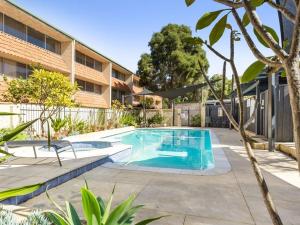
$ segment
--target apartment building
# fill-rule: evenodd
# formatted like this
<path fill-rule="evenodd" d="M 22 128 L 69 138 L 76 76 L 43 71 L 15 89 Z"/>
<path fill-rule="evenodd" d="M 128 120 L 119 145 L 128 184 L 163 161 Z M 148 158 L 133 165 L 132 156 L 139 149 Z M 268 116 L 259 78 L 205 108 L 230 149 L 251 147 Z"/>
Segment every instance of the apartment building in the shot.
<path fill-rule="evenodd" d="M 31 65 L 40 65 L 48 70 L 60 72 L 70 79 L 72 83 L 77 82 L 81 89 L 75 94 L 75 101 L 84 107 L 107 108 L 111 108 L 111 100 L 117 99 L 132 104 L 133 98 L 130 96 L 134 91 L 133 77 L 136 77 L 133 72 L 91 48 L 67 34 L 35 16 L 8 0 L 0 0 L 0 74 L 5 75 L 10 79 L 22 77 L 26 79 L 31 74 Z M 6 90 L 5 83 L 0 80 L 0 94 Z M 2 81 L 4 76 L 1 76 Z"/>

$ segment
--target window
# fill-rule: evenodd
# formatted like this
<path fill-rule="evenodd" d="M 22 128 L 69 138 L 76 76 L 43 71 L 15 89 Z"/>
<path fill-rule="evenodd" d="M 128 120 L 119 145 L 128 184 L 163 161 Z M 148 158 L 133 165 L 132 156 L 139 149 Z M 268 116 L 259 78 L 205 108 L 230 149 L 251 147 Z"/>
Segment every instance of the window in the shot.
<path fill-rule="evenodd" d="M 45 35 L 36 30 L 29 27 L 27 29 L 27 40 L 28 42 L 33 44 L 42 48 L 45 48 Z"/>
<path fill-rule="evenodd" d="M 5 59 L 3 59 L 2 72 L 5 75 L 16 78 L 22 78 L 26 79 L 27 77 L 27 68 L 26 64 L 19 63 L 11 60 Z"/>
<path fill-rule="evenodd" d="M 76 80 L 76 81 L 80 90 L 84 91 L 85 89 L 85 82 L 81 80 L 77 79 Z"/>
<path fill-rule="evenodd" d="M 85 65 L 85 55 L 77 51 L 76 52 L 76 62 L 80 63 L 81 64 Z"/>
<path fill-rule="evenodd" d="M 95 70 L 96 70 L 100 72 L 102 72 L 102 63 L 100 62 L 95 60 Z"/>
<path fill-rule="evenodd" d="M 98 94 L 102 94 L 102 86 L 98 85 L 95 85 L 94 88 L 94 92 Z"/>
<path fill-rule="evenodd" d="M 94 59 L 87 56 L 86 57 L 86 66 L 91 67 L 89 68 L 94 68 Z"/>
<path fill-rule="evenodd" d="M 118 78 L 117 71 L 116 70 L 112 70 L 112 75 L 114 78 Z"/>
<path fill-rule="evenodd" d="M 114 89 L 112 91 L 112 98 L 113 100 L 118 99 L 118 91 Z"/>
<path fill-rule="evenodd" d="M 94 84 L 89 82 L 85 82 L 86 84 L 86 89 L 85 90 L 89 92 L 94 92 Z"/>
<path fill-rule="evenodd" d="M 90 82 L 77 79 L 76 80 L 76 81 L 80 89 L 80 90 L 84 91 L 91 92 L 98 94 L 102 94 L 102 86 L 98 85 L 95 84 Z"/>
<path fill-rule="evenodd" d="M 57 54 L 61 54 L 61 43 L 52 38 L 48 36 L 46 38 L 46 49 L 53 52 Z"/>
<path fill-rule="evenodd" d="M 23 24 L 7 16 L 5 16 L 4 21 L 5 19 L 4 31 L 9 34 L 14 36 L 23 40 L 26 40 L 26 26 Z"/>
<path fill-rule="evenodd" d="M 0 13 L 0 31 L 4 31 L 6 33 L 14 36 L 30 43 L 35 45 L 53 52 L 57 54 L 61 54 L 61 43 L 53 38 L 49 37 L 42 33 L 32 28 L 27 26 L 22 23 L 15 20 L 14 19 Z"/>
<path fill-rule="evenodd" d="M 102 63 L 96 60 L 95 60 L 92 58 L 83 54 L 78 51 L 76 51 L 76 62 L 80 63 L 81 64 L 85 65 L 96 70 L 100 72 L 102 72 Z"/>
<path fill-rule="evenodd" d="M 4 14 L 0 13 L 0 31 L 3 31 L 4 24 L 3 21 L 3 15 Z"/>
<path fill-rule="evenodd" d="M 120 80 L 125 81 L 125 75 L 120 73 L 121 72 L 115 71 L 117 70 L 112 70 L 112 76 Z"/>

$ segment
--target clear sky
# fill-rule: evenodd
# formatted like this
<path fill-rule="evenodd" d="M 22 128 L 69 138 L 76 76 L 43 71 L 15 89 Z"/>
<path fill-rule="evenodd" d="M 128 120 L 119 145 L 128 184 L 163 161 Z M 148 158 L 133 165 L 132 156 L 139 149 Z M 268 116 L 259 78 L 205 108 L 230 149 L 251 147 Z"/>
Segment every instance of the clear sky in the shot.
<path fill-rule="evenodd" d="M 141 54 L 145 52 L 149 52 L 148 43 L 151 37 L 154 32 L 160 31 L 161 27 L 169 23 L 186 24 L 194 31 L 194 35 L 207 39 L 211 28 L 195 32 L 195 25 L 200 16 L 208 11 L 214 11 L 220 8 L 220 4 L 215 3 L 211 0 L 197 0 L 195 4 L 190 7 L 185 6 L 184 0 L 13 0 L 17 4 L 56 27 L 60 29 L 105 55 L 113 59 L 122 65 L 135 72 L 137 68 L 137 63 Z M 251 62 L 255 60 L 245 43 L 242 41 L 237 44 L 236 56 L 239 73 L 243 72 Z M 259 11 L 264 24 L 271 26 L 278 30 L 278 18 L 277 14 L 267 6 L 263 6 Z M 207 54 L 210 64 L 209 74 L 221 73 L 222 69 L 222 62 L 210 52 L 207 49 Z M 224 38 L 215 46 L 221 51 L 228 53 L 228 39 Z M 266 55 L 271 55 L 270 51 L 262 47 L 263 51 Z"/>

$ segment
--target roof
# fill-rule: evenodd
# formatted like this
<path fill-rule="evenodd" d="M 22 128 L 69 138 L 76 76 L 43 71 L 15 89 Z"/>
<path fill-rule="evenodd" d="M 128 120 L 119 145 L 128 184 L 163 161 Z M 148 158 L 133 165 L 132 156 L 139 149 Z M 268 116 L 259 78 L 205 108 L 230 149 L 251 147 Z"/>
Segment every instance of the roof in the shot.
<path fill-rule="evenodd" d="M 99 52 L 96 50 L 92 48 L 86 44 L 75 38 L 69 34 L 68 34 L 60 29 L 52 25 L 41 18 L 37 16 L 32 14 L 32 13 L 18 5 L 16 3 L 11 0 L 4 0 L 8 3 L 22 11 L 27 14 L 29 14 L 29 15 L 43 23 L 57 31 L 71 39 L 74 40 L 85 47 L 106 59 L 119 66 L 131 73 L 134 74 L 133 72 L 115 61 Z"/>
<path fill-rule="evenodd" d="M 114 88 L 129 92 L 131 92 L 131 90 L 129 86 L 124 82 L 117 79 L 113 77 L 112 78 L 112 88 Z"/>

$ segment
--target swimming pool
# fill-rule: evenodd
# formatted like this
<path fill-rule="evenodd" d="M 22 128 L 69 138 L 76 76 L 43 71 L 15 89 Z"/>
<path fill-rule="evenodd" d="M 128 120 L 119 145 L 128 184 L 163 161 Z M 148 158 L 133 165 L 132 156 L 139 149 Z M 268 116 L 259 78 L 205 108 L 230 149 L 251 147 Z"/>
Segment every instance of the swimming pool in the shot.
<path fill-rule="evenodd" d="M 127 144 L 132 146 L 132 150 L 129 156 L 119 160 L 120 163 L 146 167 L 171 168 L 176 169 L 199 170 L 206 170 L 214 167 L 214 159 L 212 149 L 210 134 L 209 130 L 191 129 L 138 129 L 133 131 L 113 136 L 109 139 L 118 140 L 123 144 Z"/>

